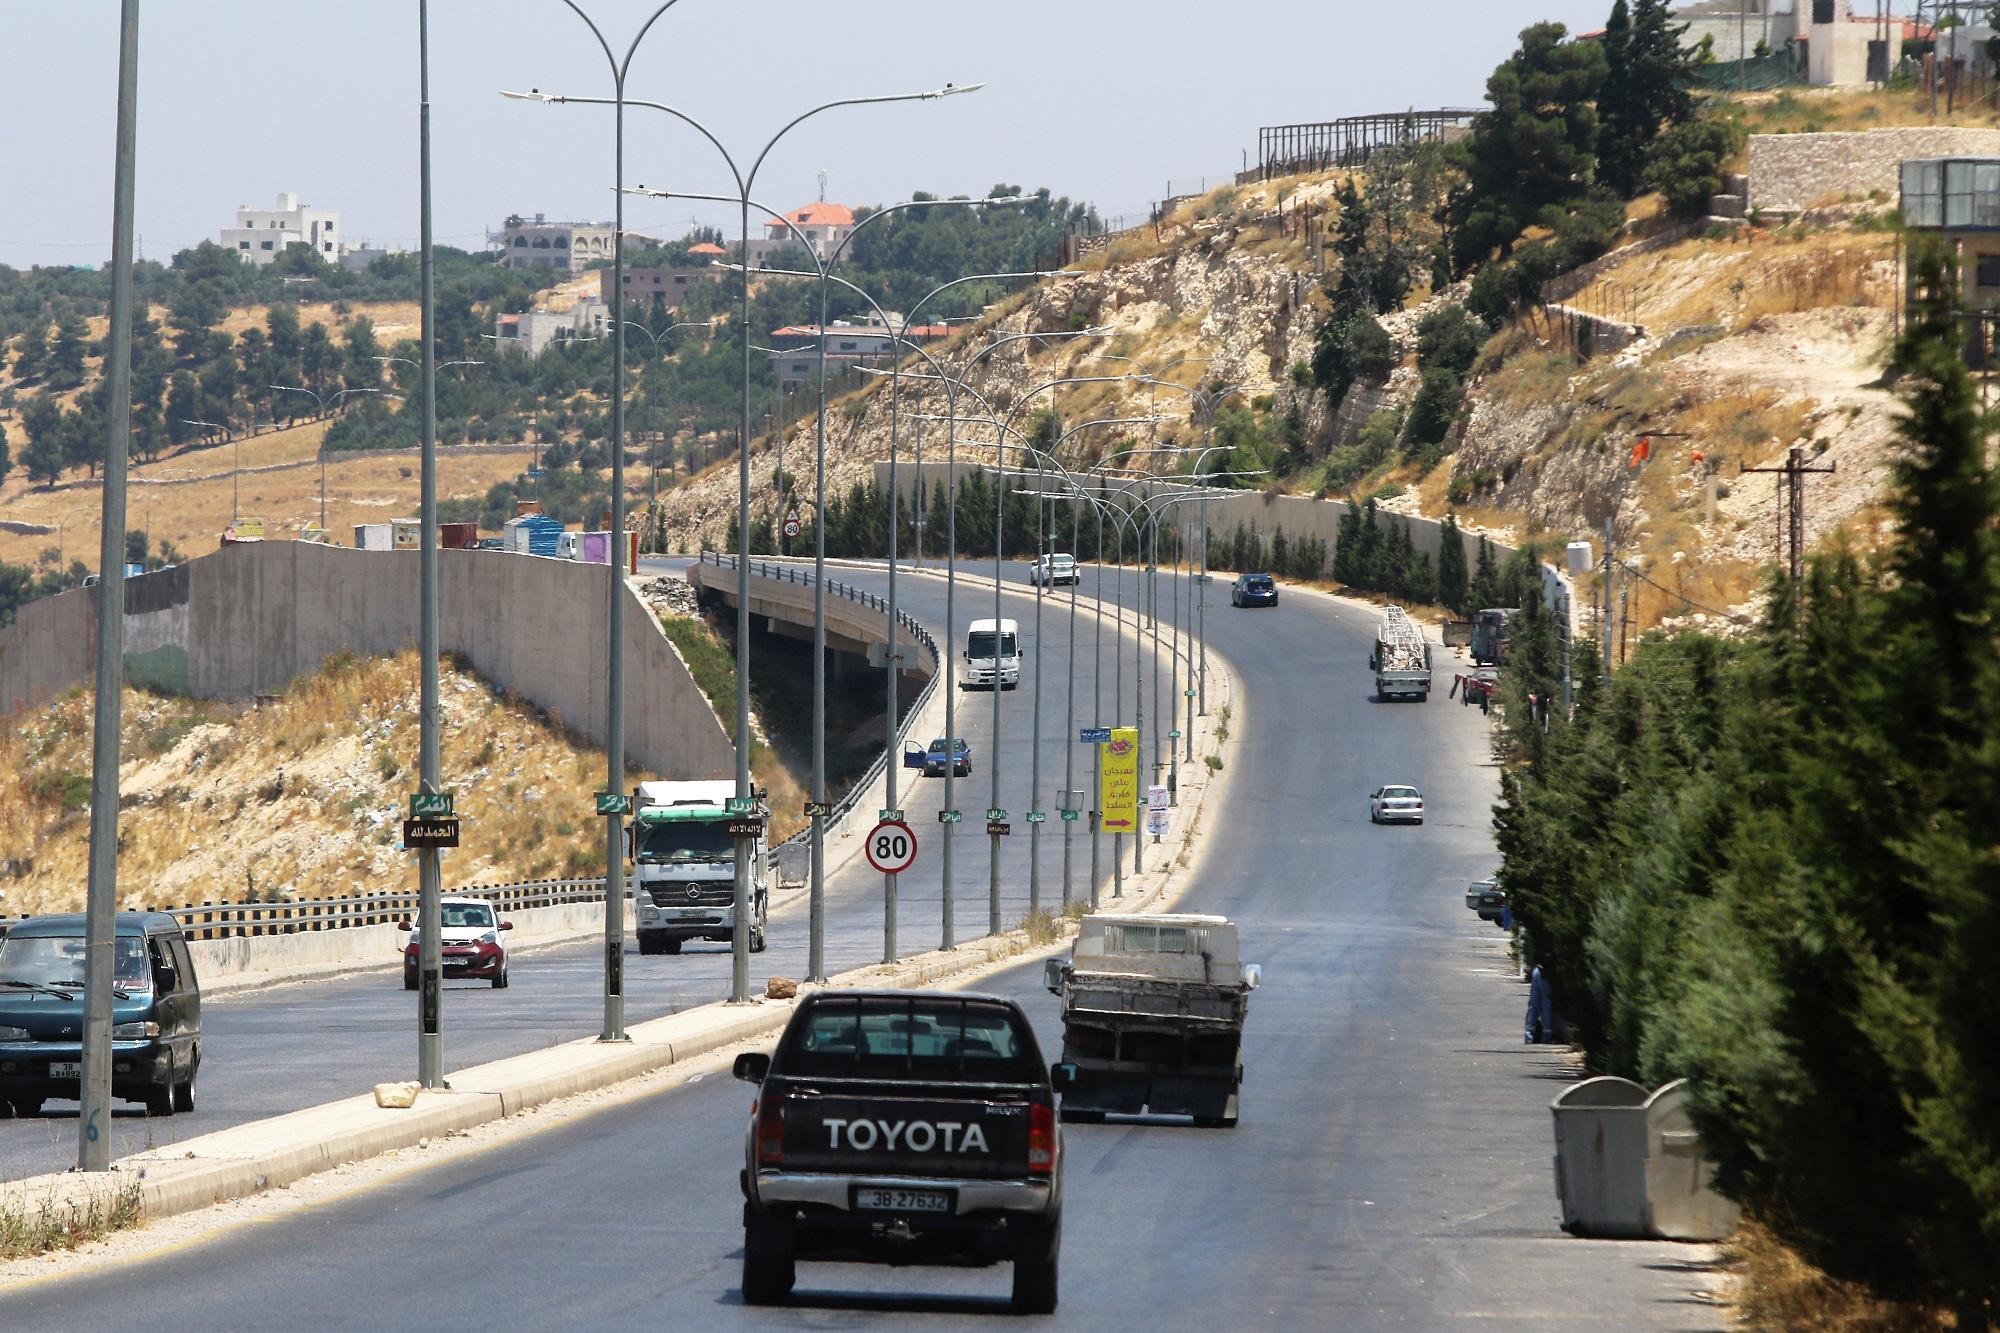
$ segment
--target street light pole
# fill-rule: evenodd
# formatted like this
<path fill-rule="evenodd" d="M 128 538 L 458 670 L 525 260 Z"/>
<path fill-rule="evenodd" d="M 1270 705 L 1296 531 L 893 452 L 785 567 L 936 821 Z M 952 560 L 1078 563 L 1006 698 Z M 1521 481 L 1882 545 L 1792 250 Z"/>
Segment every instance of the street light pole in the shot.
<path fill-rule="evenodd" d="M 123 669 L 124 570 L 123 551 L 126 514 L 126 466 L 130 440 L 133 225 L 136 142 L 139 2 L 122 0 L 115 147 L 111 313 L 105 359 L 107 410 L 99 580 L 96 591 L 98 625 L 85 941 L 85 975 L 78 1125 L 78 1167 L 86 1172 L 109 1170 L 112 1064 L 114 955 Z"/>
<path fill-rule="evenodd" d="M 420 94 L 420 187 L 421 381 L 422 411 L 420 515 L 420 790 L 426 794 L 440 791 L 438 587 L 435 382 L 433 249 L 432 244 L 430 130 L 427 0 L 419 0 Z M 445 1086 L 441 1030 L 442 957 L 439 848 L 428 846 L 418 848 L 419 894 L 419 1008 L 418 1073 L 420 1085 L 427 1089 Z"/>

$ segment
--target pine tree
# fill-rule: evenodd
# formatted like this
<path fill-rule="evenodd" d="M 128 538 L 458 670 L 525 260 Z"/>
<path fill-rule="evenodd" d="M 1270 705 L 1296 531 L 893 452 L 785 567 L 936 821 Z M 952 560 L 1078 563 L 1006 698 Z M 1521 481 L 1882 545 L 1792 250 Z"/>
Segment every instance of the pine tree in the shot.
<path fill-rule="evenodd" d="M 46 371 L 50 387 L 54 389 L 69 389 L 81 386 L 84 382 L 88 344 L 88 327 L 82 317 L 72 312 L 65 312 L 58 321 L 55 336 L 48 349 Z"/>
<path fill-rule="evenodd" d="M 29 439 L 22 455 L 22 463 L 31 483 L 49 484 L 60 478 L 64 469 L 65 412 L 49 394 L 43 393 L 28 401 L 22 410 L 22 425 Z"/>
<path fill-rule="evenodd" d="M 1598 179 L 1625 198 L 1638 192 L 1651 145 L 1663 131 L 1692 117 L 1695 105 L 1689 87 L 1697 54 L 1681 44 L 1687 23 L 1673 23 L 1666 0 L 1633 0 L 1628 16 L 1626 0 L 1615 0 L 1602 44 L 1607 58 L 1606 75 L 1599 98 Z"/>
<path fill-rule="evenodd" d="M 1478 537 L 1475 568 L 1468 596 L 1468 609 L 1472 611 L 1507 606 L 1492 547 L 1483 534 Z"/>
<path fill-rule="evenodd" d="M 1334 551 L 1333 576 L 1337 583 L 1348 586 L 1358 586 L 1357 563 L 1361 538 L 1361 514 L 1356 506 L 1348 504 L 1339 520 Z"/>
<path fill-rule="evenodd" d="M 12 457 L 7 434 L 4 423 L 0 423 L 0 483 L 4 481 L 12 466 Z"/>
<path fill-rule="evenodd" d="M 1456 615 L 1463 617 L 1467 615 L 1468 576 L 1463 539 L 1454 514 L 1448 513 L 1441 526 L 1439 554 L 1436 577 L 1439 601 Z"/>

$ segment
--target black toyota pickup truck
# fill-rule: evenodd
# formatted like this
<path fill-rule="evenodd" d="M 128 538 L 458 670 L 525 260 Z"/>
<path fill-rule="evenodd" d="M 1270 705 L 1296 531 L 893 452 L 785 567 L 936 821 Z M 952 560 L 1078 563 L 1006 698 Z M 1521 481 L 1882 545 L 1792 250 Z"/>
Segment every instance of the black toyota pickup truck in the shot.
<path fill-rule="evenodd" d="M 750 1305 L 776 1302 L 791 1293 L 797 1259 L 978 1266 L 1013 1261 L 1013 1308 L 1024 1313 L 1050 1313 L 1057 1301 L 1061 1200 L 1062 1141 L 1054 1091 L 1074 1077 L 1068 1066 L 1045 1067 L 1031 1027 L 1019 1006 L 1002 998 L 954 992 L 853 990 L 813 993 L 801 1001 L 773 1054 L 747 1053 L 736 1058 L 736 1077 L 761 1085 L 751 1114 L 741 1186 L 745 1197 L 742 1294 Z"/>

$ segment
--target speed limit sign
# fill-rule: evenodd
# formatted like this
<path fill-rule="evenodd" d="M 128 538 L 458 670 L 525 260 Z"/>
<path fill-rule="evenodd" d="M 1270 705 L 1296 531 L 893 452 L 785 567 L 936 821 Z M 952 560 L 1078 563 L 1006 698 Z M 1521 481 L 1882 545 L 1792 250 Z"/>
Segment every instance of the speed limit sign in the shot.
<path fill-rule="evenodd" d="M 909 869 L 914 862 L 917 852 L 917 840 L 908 825 L 899 821 L 885 821 L 879 823 L 868 833 L 865 846 L 868 859 L 876 870 L 885 874 L 897 874 Z"/>

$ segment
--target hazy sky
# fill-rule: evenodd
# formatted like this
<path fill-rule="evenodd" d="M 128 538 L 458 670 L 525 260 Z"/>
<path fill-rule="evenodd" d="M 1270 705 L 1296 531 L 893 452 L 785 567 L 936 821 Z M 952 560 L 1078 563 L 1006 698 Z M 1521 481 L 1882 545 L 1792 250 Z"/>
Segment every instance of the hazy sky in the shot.
<path fill-rule="evenodd" d="M 755 195 L 780 209 L 816 198 L 822 169 L 831 200 L 888 203 L 918 191 L 976 194 L 1001 181 L 1093 201 L 1106 217 L 1139 215 L 1160 195 L 1226 179 L 1255 148 L 1259 125 L 1482 102 L 1484 79 L 1525 25 L 1546 17 L 1582 30 L 1600 27 L 1611 0 L 1209 0 L 874 0 L 870 3 L 680 0 L 649 33 L 633 64 L 628 95 L 670 103 L 700 119 L 744 162 L 790 118 L 826 100 L 984 81 L 983 92 L 942 101 L 832 110 L 793 131 L 762 167 Z M 413 247 L 417 233 L 417 0 L 142 0 L 137 204 L 143 255 L 160 260 L 232 224 L 236 205 L 269 208 L 280 190 L 339 213 L 347 237 Z M 509 213 L 608 219 L 613 178 L 610 109 L 507 103 L 501 87 L 609 96 L 610 70 L 585 27 L 560 0 L 431 0 L 435 236 L 472 249 Z M 117 0 L 0 0 L 0 264 L 97 264 L 109 255 Z M 657 111 L 627 111 L 627 182 L 724 194 L 730 179 L 712 147 Z M 678 236 L 694 213 L 735 232 L 728 209 L 634 199 L 628 226 Z M 581 0 L 620 51 L 658 0 Z"/>

